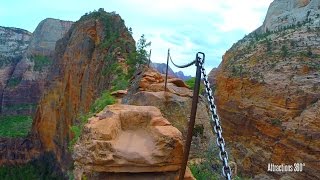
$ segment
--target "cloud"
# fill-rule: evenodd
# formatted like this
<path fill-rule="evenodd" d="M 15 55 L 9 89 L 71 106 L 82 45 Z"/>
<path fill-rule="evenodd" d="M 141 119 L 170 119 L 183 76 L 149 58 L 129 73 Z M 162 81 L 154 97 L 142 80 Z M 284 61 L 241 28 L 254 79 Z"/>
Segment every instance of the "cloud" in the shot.
<path fill-rule="evenodd" d="M 220 8 L 216 9 L 220 17 L 221 21 L 213 24 L 216 27 L 221 31 L 224 32 L 235 30 L 242 30 L 246 32 L 252 31 L 262 24 L 261 23 L 266 13 L 267 8 L 272 1 L 270 0 L 258 0 L 260 1 L 252 0 L 244 0 L 240 1 L 228 0 L 223 0 L 220 5 Z"/>
<path fill-rule="evenodd" d="M 152 42 L 152 60 L 156 62 L 166 63 L 167 49 L 170 47 L 173 59 L 179 64 L 184 64 L 194 59 L 197 52 L 202 51 L 206 53 L 206 61 L 205 63 L 208 73 L 210 68 L 218 66 L 225 51 L 231 47 L 233 43 L 241 39 L 242 37 L 261 25 L 267 11 L 267 9 L 272 0 L 184 0 L 164 0 L 160 1 L 140 0 L 110 0 L 106 1 L 96 0 L 71 0 L 67 1 L 61 0 L 50 1 L 34 0 L 25 1 L 19 0 L 2 2 L 0 9 L 0 25 L 18 27 L 33 31 L 40 21 L 48 17 L 76 21 L 85 13 L 102 7 L 107 11 L 117 11 L 125 21 L 127 26 L 133 28 L 133 35 L 136 41 L 140 38 L 141 34 L 145 34 L 147 40 Z M 194 76 L 195 67 L 182 70 L 186 73 Z M 173 68 L 176 72 L 180 69 Z"/>

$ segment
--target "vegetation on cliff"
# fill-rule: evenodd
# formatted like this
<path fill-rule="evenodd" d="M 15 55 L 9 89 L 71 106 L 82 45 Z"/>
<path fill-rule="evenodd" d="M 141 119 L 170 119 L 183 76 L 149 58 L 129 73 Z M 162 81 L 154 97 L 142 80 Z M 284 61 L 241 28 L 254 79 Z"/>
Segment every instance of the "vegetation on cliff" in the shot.
<path fill-rule="evenodd" d="M 55 158 L 53 154 L 49 154 L 47 153 L 28 163 L 23 165 L 9 166 L 0 166 L 0 179 L 3 180 L 34 180 L 38 179 L 45 180 L 49 180 L 66 179 L 55 164 Z"/>
<path fill-rule="evenodd" d="M 98 11 L 87 13 L 79 19 L 78 23 L 94 18 L 102 22 L 103 24 L 105 36 L 103 42 L 100 43 L 99 48 L 107 51 L 104 58 L 105 64 L 106 64 L 102 70 L 102 76 L 109 76 L 111 80 L 111 87 L 102 93 L 98 99 L 92 104 L 88 113 L 80 113 L 75 123 L 75 125 L 71 126 L 71 130 L 74 134 L 74 138 L 70 141 L 69 146 L 69 150 L 72 150 L 73 146 L 78 139 L 81 134 L 82 129 L 84 125 L 90 117 L 101 110 L 108 105 L 115 103 L 115 99 L 110 95 L 110 91 L 126 89 L 129 84 L 129 81 L 138 67 L 142 65 L 147 63 L 148 54 L 145 48 L 151 45 L 151 42 L 147 42 L 143 34 L 137 44 L 137 48 L 131 46 L 128 39 L 121 37 L 124 36 L 120 33 L 122 28 L 127 28 L 122 26 L 119 22 L 115 21 L 114 18 L 119 18 L 115 12 L 109 13 L 104 11 L 101 7 Z M 122 58 L 125 60 L 124 63 L 118 60 Z M 128 33 L 128 28 L 124 30 Z M 124 25 L 124 22 L 121 18 L 121 21 Z"/>
<path fill-rule="evenodd" d="M 13 88 L 17 86 L 19 84 L 21 84 L 19 83 L 23 80 L 22 79 L 21 77 L 13 77 L 9 79 L 7 83 L 7 85 L 9 88 Z"/>
<path fill-rule="evenodd" d="M 115 98 L 110 95 L 110 92 L 106 91 L 102 93 L 101 97 L 100 97 L 94 102 L 90 108 L 90 111 L 86 114 L 79 115 L 77 122 L 76 121 L 75 125 L 71 126 L 71 131 L 73 132 L 74 136 L 72 140 L 70 141 L 69 146 L 69 150 L 72 151 L 73 149 L 74 144 L 76 143 L 80 136 L 82 132 L 82 130 L 84 126 L 88 121 L 88 119 L 98 112 L 99 112 L 108 105 L 114 104 L 116 102 Z"/>
<path fill-rule="evenodd" d="M 31 58 L 31 62 L 32 60 L 34 63 L 34 65 L 33 70 L 36 71 L 43 71 L 44 68 L 50 66 L 52 64 L 52 60 L 49 57 L 41 55 L 37 55 Z"/>
<path fill-rule="evenodd" d="M 191 89 L 193 90 L 195 85 L 195 77 L 193 77 L 185 81 L 185 82 L 190 88 Z M 200 89 L 199 90 L 201 95 L 205 90 L 204 85 L 201 81 L 200 83 Z"/>
<path fill-rule="evenodd" d="M 30 116 L 16 115 L 18 116 L 0 116 L 0 124 L 1 122 L 0 131 L 0 137 L 23 137 L 27 136 L 31 129 L 32 121 L 32 117 Z"/>

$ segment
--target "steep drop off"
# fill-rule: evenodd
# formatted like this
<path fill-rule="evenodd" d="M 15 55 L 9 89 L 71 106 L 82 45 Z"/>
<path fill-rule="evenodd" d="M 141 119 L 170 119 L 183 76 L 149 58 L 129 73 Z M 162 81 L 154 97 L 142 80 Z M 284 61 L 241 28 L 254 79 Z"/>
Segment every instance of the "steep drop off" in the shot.
<path fill-rule="evenodd" d="M 14 71 L 17 64 L 22 58 L 30 42 L 31 37 L 31 33 L 25 30 L 20 29 L 16 28 L 0 27 L 0 100 L 1 104 L 0 109 L 0 113 L 1 115 L 3 111 L 2 102 L 4 90 L 9 86 L 10 87 L 16 84 L 16 82 L 11 77 Z"/>
<path fill-rule="evenodd" d="M 253 177 L 309 179 L 317 179 L 320 175 L 320 140 L 320 100 L 320 72 L 320 47 L 319 0 L 301 0 L 297 1 L 285 0 L 275 0 L 270 7 L 264 25 L 256 31 L 238 42 L 223 56 L 223 60 L 215 74 L 214 81 L 216 88 L 215 96 L 219 114 L 221 118 L 227 143 L 241 173 Z M 268 172 L 268 163 L 294 165 L 294 163 L 304 163 L 302 172 L 295 173 L 291 172 Z M 295 23 L 284 24 L 284 26 L 278 27 L 279 23 L 292 19 L 298 19 Z M 285 16 L 287 20 L 281 20 Z"/>
<path fill-rule="evenodd" d="M 13 66 L 8 80 L 3 89 L 1 100 L 1 115 L 33 115 L 37 106 L 39 100 L 45 87 L 45 82 L 50 68 L 52 64 L 56 41 L 62 37 L 67 32 L 71 26 L 73 22 L 47 18 L 40 23 L 32 35 L 29 44 L 29 40 L 25 44 L 28 48 L 20 54 L 20 58 Z M 3 40 L 8 43 L 8 37 Z"/>
<path fill-rule="evenodd" d="M 59 161 L 66 161 L 70 160 L 67 151 L 68 144 L 72 136 L 69 128 L 76 122 L 79 115 L 86 113 L 89 109 L 91 104 L 101 93 L 101 92 L 110 88 L 110 84 L 115 76 L 111 68 L 113 64 L 124 59 L 135 47 L 135 42 L 125 26 L 124 22 L 118 14 L 112 13 L 108 13 L 99 10 L 99 12 L 95 12 L 84 16 L 72 26 L 66 35 L 56 43 L 56 50 L 53 67 L 48 77 L 49 86 L 43 97 L 41 98 L 33 125 L 33 131 L 35 136 L 41 140 L 43 152 L 53 152 Z"/>

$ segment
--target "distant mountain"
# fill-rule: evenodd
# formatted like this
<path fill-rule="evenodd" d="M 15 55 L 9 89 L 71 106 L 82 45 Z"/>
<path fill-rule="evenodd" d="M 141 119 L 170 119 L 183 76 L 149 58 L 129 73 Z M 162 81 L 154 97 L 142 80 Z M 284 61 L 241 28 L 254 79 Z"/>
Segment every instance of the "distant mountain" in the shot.
<path fill-rule="evenodd" d="M 170 67 L 169 65 L 168 71 L 168 75 L 176 77 L 181 79 L 184 80 L 184 81 L 189 79 L 193 77 L 189 75 L 189 76 L 184 75 L 184 73 L 182 71 L 174 72 Z M 155 69 L 159 72 L 163 74 L 167 73 L 166 72 L 166 64 L 164 63 L 151 63 L 150 66 Z"/>
<path fill-rule="evenodd" d="M 0 27 L 0 95 L 0 115 L 32 115 L 36 109 L 35 109 L 45 87 L 45 81 L 53 60 L 56 41 L 62 37 L 69 29 L 73 23 L 69 21 L 62 21 L 57 19 L 47 18 L 39 23 L 36 29 L 33 33 L 18 28 Z"/>

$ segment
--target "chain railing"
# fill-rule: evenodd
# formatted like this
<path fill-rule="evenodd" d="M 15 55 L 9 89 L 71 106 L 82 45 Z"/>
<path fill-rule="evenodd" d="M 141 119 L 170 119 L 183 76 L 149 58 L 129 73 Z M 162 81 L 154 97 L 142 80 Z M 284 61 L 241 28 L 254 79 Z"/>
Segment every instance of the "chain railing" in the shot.
<path fill-rule="evenodd" d="M 217 136 L 216 143 L 220 150 L 219 157 L 223 164 L 222 171 L 223 176 L 227 178 L 226 179 L 230 180 L 231 178 L 231 169 L 229 165 L 228 164 L 228 155 L 225 149 L 225 141 L 222 135 L 222 129 L 219 117 L 216 111 L 216 106 L 214 103 L 214 98 L 212 94 L 212 91 L 210 87 L 210 84 L 207 77 L 206 72 L 203 65 L 204 65 L 204 61 L 200 61 L 199 63 L 203 77 L 203 81 L 205 86 L 207 97 L 209 103 L 209 107 L 212 114 L 211 117 L 211 121 L 213 122 L 214 126 L 213 128 L 214 132 Z"/>
<path fill-rule="evenodd" d="M 216 110 L 216 106 L 214 103 L 214 99 L 206 73 L 204 66 L 205 54 L 199 51 L 196 56 L 196 60 L 192 61 L 192 62 L 185 65 L 180 66 L 175 64 L 172 60 L 168 49 L 168 56 L 167 61 L 169 57 L 173 65 L 179 68 L 185 68 L 195 64 L 197 68 L 195 81 L 195 85 L 193 93 L 193 97 L 192 106 L 189 124 L 186 142 L 184 152 L 184 156 L 181 167 L 180 171 L 179 180 L 183 180 L 188 159 L 190 148 L 195 120 L 197 106 L 200 86 L 201 74 L 203 75 L 203 79 L 205 87 L 210 110 L 212 115 L 211 114 L 211 119 L 213 128 L 213 132 L 217 135 L 216 143 L 220 151 L 219 156 L 221 161 L 223 165 L 222 170 L 222 174 L 227 180 L 231 180 L 231 169 L 228 163 L 228 155 L 225 148 L 225 141 L 222 135 L 222 129 L 219 117 Z M 167 68 L 168 66 L 168 60 L 167 62 Z M 202 54 L 202 58 L 200 57 Z"/>

